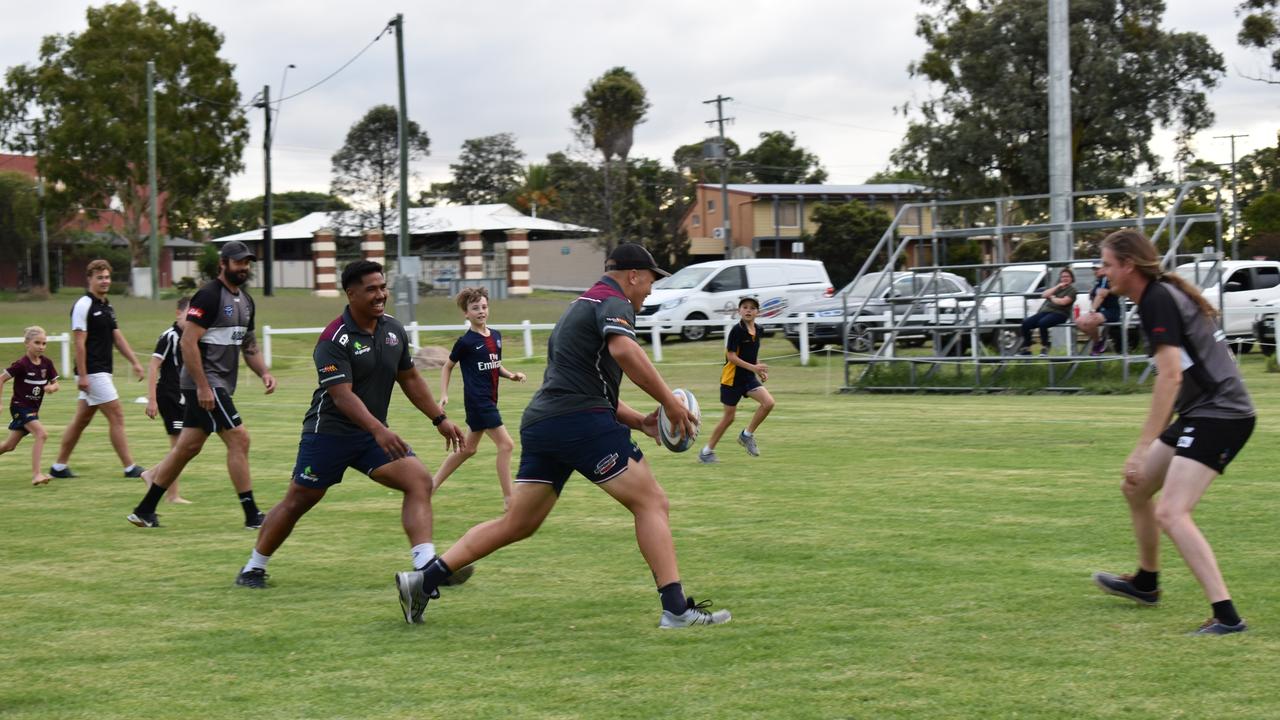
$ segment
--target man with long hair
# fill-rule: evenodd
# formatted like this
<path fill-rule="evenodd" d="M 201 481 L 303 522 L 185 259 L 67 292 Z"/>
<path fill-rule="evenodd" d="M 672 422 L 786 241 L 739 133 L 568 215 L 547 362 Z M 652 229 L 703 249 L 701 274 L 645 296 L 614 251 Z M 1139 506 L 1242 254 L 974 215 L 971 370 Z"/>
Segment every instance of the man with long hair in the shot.
<path fill-rule="evenodd" d="M 1211 548 L 1190 515 L 1208 487 L 1245 445 L 1255 426 L 1255 410 L 1232 356 L 1215 321 L 1216 311 L 1190 283 L 1173 273 L 1163 273 L 1155 247 L 1142 232 L 1121 229 L 1103 241 L 1102 264 L 1113 291 L 1135 301 L 1157 372 L 1150 408 L 1137 443 L 1124 464 L 1122 489 L 1129 506 L 1138 548 L 1138 569 L 1132 576 L 1098 572 L 1092 578 L 1103 591 L 1146 605 L 1157 605 L 1161 594 L 1158 585 L 1160 531 L 1168 535 L 1200 584 L 1212 608 L 1212 617 L 1194 633 L 1218 635 L 1242 632 L 1248 628 L 1235 609 Z"/>

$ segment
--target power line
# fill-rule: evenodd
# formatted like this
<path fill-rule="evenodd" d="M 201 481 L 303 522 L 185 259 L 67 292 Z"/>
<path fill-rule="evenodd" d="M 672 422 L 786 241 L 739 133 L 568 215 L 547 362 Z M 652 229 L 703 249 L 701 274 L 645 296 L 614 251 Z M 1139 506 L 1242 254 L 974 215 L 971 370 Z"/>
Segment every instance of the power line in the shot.
<path fill-rule="evenodd" d="M 277 105 L 300 96 L 320 86 L 344 70 L 358 59 L 374 45 L 378 40 L 392 29 L 392 24 L 388 23 L 369 43 L 341 66 L 334 71 L 317 82 L 298 92 L 281 98 L 271 103 Z"/>

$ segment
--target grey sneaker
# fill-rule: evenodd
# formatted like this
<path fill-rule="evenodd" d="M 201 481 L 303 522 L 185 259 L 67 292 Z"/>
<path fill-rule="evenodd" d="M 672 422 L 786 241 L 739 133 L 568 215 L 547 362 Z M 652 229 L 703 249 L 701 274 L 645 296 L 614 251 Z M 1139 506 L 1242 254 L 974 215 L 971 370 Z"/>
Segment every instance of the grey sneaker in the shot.
<path fill-rule="evenodd" d="M 160 527 L 157 513 L 131 513 L 126 519 L 135 526 L 142 528 L 155 528 Z"/>
<path fill-rule="evenodd" d="M 423 622 L 423 617 L 429 600 L 439 598 L 438 589 L 434 589 L 429 594 L 425 592 L 423 583 L 424 573 L 415 570 L 408 572 L 398 572 L 395 576 L 395 583 L 398 591 L 399 599 L 406 622 L 412 624 L 418 624 Z"/>
<path fill-rule="evenodd" d="M 235 582 L 235 585 L 245 587 L 252 589 L 265 589 L 267 585 L 266 581 L 269 576 L 264 569 L 258 568 L 247 570 L 240 572 Z"/>
<path fill-rule="evenodd" d="M 1129 599 L 1144 605 L 1155 605 L 1159 603 L 1160 590 L 1146 591 L 1139 590 L 1132 585 L 1133 576 L 1126 574 L 1119 575 L 1102 572 L 1093 573 L 1093 580 L 1105 593 Z"/>
<path fill-rule="evenodd" d="M 727 610 L 719 610 L 712 612 L 706 609 L 712 604 L 710 600 L 696 603 L 692 597 L 687 597 L 688 608 L 683 613 L 676 615 L 664 610 L 660 619 L 659 628 L 666 629 L 685 628 L 700 625 L 714 625 L 728 623 L 731 619 L 731 613 Z"/>
<path fill-rule="evenodd" d="M 744 431 L 738 435 L 738 443 L 744 447 L 751 456 L 756 457 L 760 455 L 754 436 L 746 436 Z"/>
<path fill-rule="evenodd" d="M 714 464 L 719 463 L 719 461 L 714 450 L 705 450 L 700 451 L 698 457 L 699 462 L 705 464 Z"/>
<path fill-rule="evenodd" d="M 1210 618 L 1201 625 L 1197 630 L 1189 634 L 1194 635 L 1222 635 L 1238 633 L 1246 631 L 1248 628 L 1243 618 L 1237 625 L 1227 625 L 1222 623 L 1215 618 Z"/>

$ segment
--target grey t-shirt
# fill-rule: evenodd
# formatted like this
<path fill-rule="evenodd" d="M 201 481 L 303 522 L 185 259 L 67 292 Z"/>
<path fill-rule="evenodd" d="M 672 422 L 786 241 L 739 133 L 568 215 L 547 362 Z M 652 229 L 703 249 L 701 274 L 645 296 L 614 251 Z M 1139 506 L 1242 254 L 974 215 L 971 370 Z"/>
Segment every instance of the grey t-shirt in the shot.
<path fill-rule="evenodd" d="M 1155 345 L 1173 345 L 1181 350 L 1183 378 L 1175 409 L 1180 416 L 1231 419 L 1255 416 L 1255 410 L 1226 342 L 1225 335 L 1201 310 L 1198 304 L 1175 286 L 1165 282 L 1152 282 L 1143 293 L 1138 305 L 1142 326 L 1153 355 Z"/>
<path fill-rule="evenodd" d="M 220 280 L 216 279 L 203 286 L 193 297 L 187 311 L 187 321 L 206 329 L 199 341 L 202 368 L 211 388 L 222 388 L 233 395 L 236 387 L 241 347 L 254 346 L 254 304 L 245 289 L 233 294 Z M 184 365 L 180 377 L 180 387 L 185 390 L 196 390 L 195 382 Z"/>
<path fill-rule="evenodd" d="M 617 410 L 622 370 L 608 351 L 607 340 L 609 335 L 618 334 L 634 337 L 635 310 L 614 280 L 606 276 L 571 303 L 558 321 L 548 342 L 547 366 L 543 383 L 533 396 L 522 417 L 521 428 L 547 418 L 590 410 Z"/>

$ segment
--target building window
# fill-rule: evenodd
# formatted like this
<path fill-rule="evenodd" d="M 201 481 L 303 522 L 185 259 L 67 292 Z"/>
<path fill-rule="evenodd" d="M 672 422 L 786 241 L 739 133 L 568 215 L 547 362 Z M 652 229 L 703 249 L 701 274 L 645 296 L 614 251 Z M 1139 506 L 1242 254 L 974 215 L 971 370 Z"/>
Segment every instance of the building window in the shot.
<path fill-rule="evenodd" d="M 715 201 L 712 199 L 707 199 L 707 210 L 708 214 L 715 212 Z"/>
<path fill-rule="evenodd" d="M 696 213 L 692 215 L 691 224 L 694 227 L 700 227 L 701 224 L 700 215 Z"/>
<path fill-rule="evenodd" d="M 799 227 L 799 204 L 795 201 L 778 202 L 775 206 L 775 225 L 782 227 Z"/>

